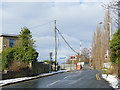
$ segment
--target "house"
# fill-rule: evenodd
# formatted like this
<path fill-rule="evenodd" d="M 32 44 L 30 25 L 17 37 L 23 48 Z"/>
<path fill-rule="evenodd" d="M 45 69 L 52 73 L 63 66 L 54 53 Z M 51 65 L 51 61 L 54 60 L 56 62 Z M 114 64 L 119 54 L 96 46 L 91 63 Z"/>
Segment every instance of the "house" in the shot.
<path fill-rule="evenodd" d="M 1 54 L 3 50 L 4 51 L 6 48 L 13 47 L 14 47 L 16 43 L 18 40 L 18 36 L 16 35 L 8 34 L 10 35 L 6 34 L 0 34 L 0 52 Z"/>

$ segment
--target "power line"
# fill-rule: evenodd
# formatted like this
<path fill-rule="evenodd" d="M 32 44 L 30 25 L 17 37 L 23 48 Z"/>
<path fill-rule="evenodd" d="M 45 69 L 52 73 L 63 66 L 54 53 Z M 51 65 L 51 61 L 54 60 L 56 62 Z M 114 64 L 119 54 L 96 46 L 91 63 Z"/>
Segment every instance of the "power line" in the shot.
<path fill-rule="evenodd" d="M 59 30 L 56 28 L 56 29 L 65 42 L 69 47 L 72 51 L 78 54 L 80 54 L 78 52 L 73 49 L 65 39 Z"/>
<path fill-rule="evenodd" d="M 42 24 L 35 26 L 31 27 L 31 29 L 41 27 L 39 26 L 44 26 L 52 22 L 55 22 L 53 21 L 49 21 L 49 22 Z"/>
<path fill-rule="evenodd" d="M 69 47 L 72 51 L 78 54 L 80 54 L 78 52 L 73 49 L 65 39 L 59 30 L 57 28 L 55 29 L 59 32 L 57 33 L 60 34 L 60 35 L 63 39 L 65 42 Z M 41 27 L 39 26 L 44 26 L 52 22 L 53 22 L 55 21 L 51 21 L 49 22 L 35 26 L 31 27 L 31 29 Z M 57 48 L 58 50 L 59 47 L 59 43 Z M 59 36 L 58 38 L 58 44 L 59 42 Z"/>

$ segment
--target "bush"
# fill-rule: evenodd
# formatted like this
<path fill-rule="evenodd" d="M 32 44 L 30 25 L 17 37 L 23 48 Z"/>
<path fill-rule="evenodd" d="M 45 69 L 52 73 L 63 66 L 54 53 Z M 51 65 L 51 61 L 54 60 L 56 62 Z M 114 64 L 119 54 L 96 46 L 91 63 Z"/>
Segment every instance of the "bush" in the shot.
<path fill-rule="evenodd" d="M 118 74 L 118 64 L 114 63 L 112 63 L 112 68 L 107 69 L 106 73 L 107 72 L 109 74 L 119 75 Z"/>
<path fill-rule="evenodd" d="M 107 74 L 106 70 L 102 70 L 103 75 L 104 74 Z"/>
<path fill-rule="evenodd" d="M 2 52 L 2 68 L 5 69 L 7 69 L 11 64 L 13 60 L 14 62 L 14 54 L 16 50 L 15 48 L 8 48 Z"/>
<path fill-rule="evenodd" d="M 17 62 L 19 61 L 15 61 L 13 62 L 12 63 L 10 67 L 9 65 L 9 70 L 15 71 L 19 71 L 23 69 L 27 69 L 27 63 L 21 61 Z"/>

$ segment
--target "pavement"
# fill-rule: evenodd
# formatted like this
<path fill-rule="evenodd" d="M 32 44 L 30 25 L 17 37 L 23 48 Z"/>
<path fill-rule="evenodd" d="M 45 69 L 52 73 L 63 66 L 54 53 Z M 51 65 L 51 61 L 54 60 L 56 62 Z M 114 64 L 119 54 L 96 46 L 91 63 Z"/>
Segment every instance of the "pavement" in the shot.
<path fill-rule="evenodd" d="M 71 71 L 73 72 L 64 71 L 64 73 L 60 73 L 55 75 L 56 74 L 52 75 L 49 75 L 46 77 L 34 79 L 27 81 L 27 80 L 23 82 L 19 83 L 9 84 L 2 87 L 3 89 L 4 90 L 6 88 L 97 88 L 95 89 L 99 88 L 103 88 L 104 90 L 104 88 L 108 89 L 109 87 L 109 90 L 114 90 L 109 84 L 109 83 L 104 80 L 101 75 L 101 72 L 96 70 L 80 70 L 82 71 L 78 70 L 80 71 Z"/>

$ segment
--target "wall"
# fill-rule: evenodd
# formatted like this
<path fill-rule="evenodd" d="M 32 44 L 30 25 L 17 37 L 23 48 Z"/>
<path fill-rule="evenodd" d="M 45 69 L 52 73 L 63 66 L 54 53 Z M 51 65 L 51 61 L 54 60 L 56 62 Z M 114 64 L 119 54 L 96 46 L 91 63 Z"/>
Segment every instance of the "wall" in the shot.
<path fill-rule="evenodd" d="M 18 39 L 18 38 L 13 36 L 9 37 L 11 36 L 0 36 L 0 53 L 4 50 L 6 50 L 4 49 L 9 47 L 9 39 L 13 39 L 16 40 L 17 43 Z"/>
<path fill-rule="evenodd" d="M 48 73 L 49 71 L 49 64 L 42 63 L 36 62 L 32 62 L 31 65 L 30 70 L 32 70 L 32 74 L 34 75 L 42 73 Z"/>
<path fill-rule="evenodd" d="M 72 70 L 76 70 L 76 64 L 61 64 L 61 69 Z"/>
<path fill-rule="evenodd" d="M 4 49 L 9 47 L 9 39 L 13 39 L 16 40 L 17 43 L 18 39 L 17 37 L 3 37 L 3 50 L 6 50 Z"/>
<path fill-rule="evenodd" d="M 49 64 L 45 64 L 36 62 L 32 62 L 31 65 L 31 67 L 27 69 L 23 69 L 18 71 L 9 71 L 6 73 L 2 73 L 2 79 L 9 79 L 13 78 L 24 77 L 33 76 L 43 73 L 48 73 L 49 71 Z"/>

